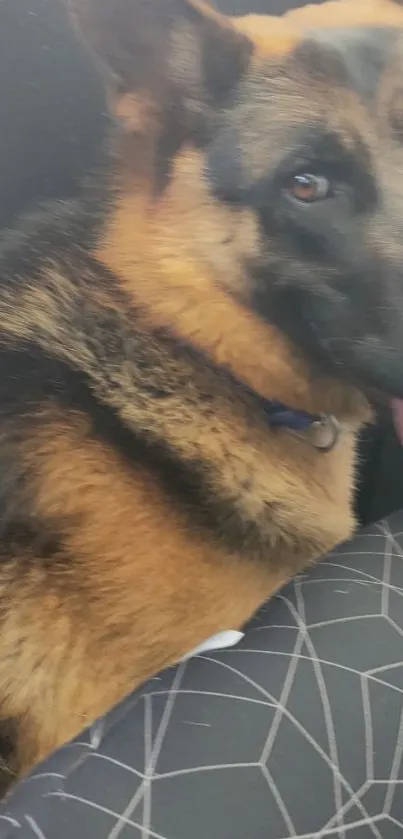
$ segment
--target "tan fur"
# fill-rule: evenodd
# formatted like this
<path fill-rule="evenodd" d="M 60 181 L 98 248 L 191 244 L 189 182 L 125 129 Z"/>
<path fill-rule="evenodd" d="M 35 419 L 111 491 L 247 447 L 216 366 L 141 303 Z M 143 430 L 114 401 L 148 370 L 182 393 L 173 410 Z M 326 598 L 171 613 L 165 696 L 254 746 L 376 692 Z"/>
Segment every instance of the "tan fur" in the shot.
<path fill-rule="evenodd" d="M 65 546 L 76 558 L 75 567 L 49 575 L 44 589 L 44 573 L 35 568 L 22 587 L 18 580 L 3 581 L 3 594 L 13 599 L 14 607 L 3 627 L 0 677 L 7 696 L 3 712 L 21 717 L 22 771 L 83 728 L 139 684 L 164 667 L 174 663 L 205 637 L 231 626 L 240 626 L 270 592 L 274 592 L 291 573 L 293 546 L 278 533 L 272 532 L 277 568 L 256 563 L 251 565 L 191 537 L 148 471 L 133 474 L 108 448 L 86 442 L 87 422 L 80 416 L 57 420 L 56 416 L 45 438 L 33 438 L 26 456 L 34 467 L 38 483 L 37 510 L 40 515 L 57 516 L 62 509 L 75 525 L 65 535 Z M 260 498 L 277 501 L 291 499 L 288 515 L 279 524 L 286 534 L 301 519 L 297 564 L 306 563 L 313 551 L 325 550 L 334 543 L 335 534 L 344 539 L 352 526 L 347 504 L 352 437 L 347 437 L 336 458 L 329 458 L 327 481 L 313 456 L 302 457 L 297 443 L 290 446 L 288 471 L 282 445 L 264 437 L 254 453 L 240 447 L 231 459 L 226 449 L 229 429 L 223 429 L 223 451 L 215 447 L 214 458 L 222 461 L 230 482 L 248 475 L 253 482 L 248 503 L 253 511 Z M 269 461 L 274 471 L 268 474 L 265 464 Z M 44 715 L 44 707 L 55 709 Z M 340 468 L 344 459 L 348 470 Z M 242 430 L 234 428 L 235 437 Z"/>
<path fill-rule="evenodd" d="M 264 41 L 265 37 L 272 38 L 279 37 L 280 43 L 288 36 L 291 41 L 292 31 L 296 40 L 307 30 L 323 26 L 327 28 L 368 26 L 384 26 L 401 28 L 403 23 L 403 7 L 392 0 L 330 0 L 319 4 L 310 3 L 288 10 L 280 17 L 252 13 L 234 18 L 233 22 L 237 29 L 252 38 Z"/>
<path fill-rule="evenodd" d="M 349 26 L 389 26 L 401 28 L 403 21 L 403 9 L 401 5 L 390 0 L 333 0 L 319 5 L 310 4 L 289 11 L 285 16 L 286 20 L 292 25 L 296 25 L 300 30 L 312 26 L 319 27 L 324 25 L 328 27 Z"/>

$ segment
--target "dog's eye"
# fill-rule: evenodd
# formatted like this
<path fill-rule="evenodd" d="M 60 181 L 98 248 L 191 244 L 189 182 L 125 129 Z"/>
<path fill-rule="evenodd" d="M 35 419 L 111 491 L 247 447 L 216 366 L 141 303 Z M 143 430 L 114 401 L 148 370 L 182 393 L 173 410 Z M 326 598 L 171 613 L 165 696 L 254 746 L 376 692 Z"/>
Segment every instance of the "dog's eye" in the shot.
<path fill-rule="evenodd" d="M 294 199 L 306 203 L 311 203 L 329 198 L 331 191 L 331 187 L 328 179 L 324 176 L 317 175 L 310 173 L 303 173 L 294 175 L 287 187 L 287 190 Z"/>

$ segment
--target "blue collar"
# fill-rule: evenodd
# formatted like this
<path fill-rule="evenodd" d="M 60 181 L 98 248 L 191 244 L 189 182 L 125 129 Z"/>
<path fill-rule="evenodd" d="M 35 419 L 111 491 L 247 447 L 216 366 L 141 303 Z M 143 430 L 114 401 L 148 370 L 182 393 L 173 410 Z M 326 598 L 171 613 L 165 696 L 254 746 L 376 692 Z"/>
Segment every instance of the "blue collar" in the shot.
<path fill-rule="evenodd" d="M 317 450 L 324 453 L 333 450 L 339 441 L 341 430 L 339 422 L 332 414 L 310 414 L 304 411 L 290 408 L 278 401 L 260 398 L 260 402 L 266 416 L 269 426 L 274 429 L 284 428 L 290 431 L 293 435 L 303 439 Z"/>
<path fill-rule="evenodd" d="M 295 431 L 304 432 L 315 423 L 320 422 L 324 416 L 318 414 L 310 414 L 304 411 L 289 408 L 282 403 L 274 400 L 270 400 L 262 399 L 262 406 L 271 427 L 284 427 Z"/>

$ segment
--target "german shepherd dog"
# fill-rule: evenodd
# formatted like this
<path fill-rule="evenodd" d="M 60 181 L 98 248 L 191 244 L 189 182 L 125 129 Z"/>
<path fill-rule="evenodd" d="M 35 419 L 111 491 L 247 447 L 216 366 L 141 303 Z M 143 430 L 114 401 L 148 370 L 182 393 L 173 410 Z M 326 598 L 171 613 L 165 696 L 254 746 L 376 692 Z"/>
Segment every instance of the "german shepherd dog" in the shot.
<path fill-rule="evenodd" d="M 376 393 L 396 401 L 403 397 L 403 109 L 402 8 L 388 0 L 347 0 L 353 21 L 340 27 L 310 24 L 225 18 L 199 0 L 71 0 L 73 18 L 100 68 L 114 125 L 108 167 L 88 183 L 79 202 L 53 205 L 5 236 L 0 257 L 0 704 L 3 789 L 156 672 L 177 661 L 211 634 L 240 627 L 289 577 L 349 536 L 353 528 L 352 495 L 356 438 Z"/>

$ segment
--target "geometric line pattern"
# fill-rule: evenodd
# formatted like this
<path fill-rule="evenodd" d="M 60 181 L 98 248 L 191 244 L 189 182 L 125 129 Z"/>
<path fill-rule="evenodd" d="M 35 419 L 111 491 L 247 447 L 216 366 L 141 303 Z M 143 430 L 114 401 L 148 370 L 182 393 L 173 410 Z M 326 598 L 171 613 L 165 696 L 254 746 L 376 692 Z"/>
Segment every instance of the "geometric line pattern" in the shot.
<path fill-rule="evenodd" d="M 403 836 L 403 514 L 397 514 L 363 532 L 296 579 L 266 605 L 253 620 L 239 646 L 218 652 L 203 654 L 157 676 L 79 738 L 51 758 L 15 790 L 0 814 L 0 839 L 150 839 L 327 839 L 396 839 Z"/>

